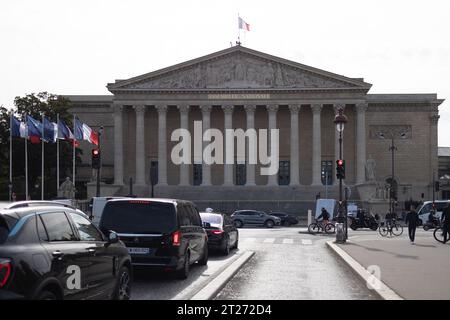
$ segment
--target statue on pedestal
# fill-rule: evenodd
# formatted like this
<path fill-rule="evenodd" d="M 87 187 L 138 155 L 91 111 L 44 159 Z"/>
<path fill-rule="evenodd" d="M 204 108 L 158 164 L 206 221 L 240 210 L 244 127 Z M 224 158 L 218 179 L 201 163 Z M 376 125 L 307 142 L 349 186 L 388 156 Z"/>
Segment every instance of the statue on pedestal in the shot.
<path fill-rule="evenodd" d="M 366 171 L 366 180 L 369 181 L 374 181 L 376 180 L 375 171 L 376 163 L 374 159 L 369 154 L 369 159 L 367 159 L 365 167 Z"/>
<path fill-rule="evenodd" d="M 58 191 L 58 195 L 67 199 L 73 199 L 75 196 L 75 187 L 69 177 L 66 177 L 66 180 L 61 184 L 59 189 Z"/>

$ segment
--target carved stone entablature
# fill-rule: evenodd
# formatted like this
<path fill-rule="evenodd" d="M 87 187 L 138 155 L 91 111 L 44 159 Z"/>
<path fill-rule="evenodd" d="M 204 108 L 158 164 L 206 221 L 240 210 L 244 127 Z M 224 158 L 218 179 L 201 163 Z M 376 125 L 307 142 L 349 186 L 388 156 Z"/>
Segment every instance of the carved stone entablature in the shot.
<path fill-rule="evenodd" d="M 384 139 L 389 140 L 393 138 L 396 139 L 412 139 L 412 127 L 409 125 L 371 125 L 369 129 L 370 139 Z"/>
<path fill-rule="evenodd" d="M 431 122 L 432 124 L 437 125 L 440 118 L 440 115 L 436 114 L 434 114 L 430 116 Z"/>

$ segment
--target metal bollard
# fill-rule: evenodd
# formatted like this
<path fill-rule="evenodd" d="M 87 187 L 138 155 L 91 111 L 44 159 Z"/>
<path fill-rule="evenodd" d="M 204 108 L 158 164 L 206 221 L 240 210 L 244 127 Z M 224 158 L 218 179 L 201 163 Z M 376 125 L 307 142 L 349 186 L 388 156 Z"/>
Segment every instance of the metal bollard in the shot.
<path fill-rule="evenodd" d="M 312 210 L 308 210 L 307 222 L 307 226 L 309 226 L 312 222 Z"/>
<path fill-rule="evenodd" d="M 336 223 L 335 228 L 336 226 L 336 242 L 340 243 L 344 243 L 345 241 L 345 235 L 344 224 L 342 223 Z"/>

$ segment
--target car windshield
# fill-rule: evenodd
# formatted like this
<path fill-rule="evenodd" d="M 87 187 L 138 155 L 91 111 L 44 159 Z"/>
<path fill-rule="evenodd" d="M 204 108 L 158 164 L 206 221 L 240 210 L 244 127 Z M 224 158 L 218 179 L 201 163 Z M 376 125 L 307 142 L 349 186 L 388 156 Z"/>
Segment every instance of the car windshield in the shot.
<path fill-rule="evenodd" d="M 102 230 L 112 230 L 118 233 L 131 233 L 135 234 L 158 233 L 168 233 L 173 231 L 176 227 L 177 222 L 175 210 L 173 204 L 169 203 L 135 200 L 119 201 L 108 202 L 104 209 L 100 226 Z"/>
<path fill-rule="evenodd" d="M 200 213 L 200 214 L 202 221 L 202 222 L 206 222 L 211 224 L 212 225 L 221 225 L 222 223 L 222 217 L 220 214 L 204 213 Z"/>
<path fill-rule="evenodd" d="M 13 228 L 17 222 L 18 220 L 14 218 L 7 215 L 1 215 L 0 213 L 0 244 L 6 243 L 5 242 L 8 237 L 9 233 Z"/>

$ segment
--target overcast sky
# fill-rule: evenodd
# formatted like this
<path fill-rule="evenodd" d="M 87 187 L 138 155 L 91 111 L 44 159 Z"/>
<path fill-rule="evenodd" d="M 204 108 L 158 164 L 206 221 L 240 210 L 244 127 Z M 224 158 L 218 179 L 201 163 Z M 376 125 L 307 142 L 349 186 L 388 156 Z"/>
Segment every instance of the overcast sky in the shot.
<path fill-rule="evenodd" d="M 450 0 L 411 1 L 395 0 L 330 0 L 256 1 L 234 0 L 218 1 L 212 0 L 184 1 L 166 0 L 162 1 L 140 0 L 4 0 L 0 5 L 0 105 L 11 107 L 15 96 L 44 91 L 59 94 L 108 94 L 105 85 L 117 79 L 125 79 L 227 48 L 237 40 L 237 12 L 251 26 L 251 31 L 241 35 L 243 46 L 350 77 L 362 77 L 373 86 L 370 93 L 437 93 L 439 98 L 449 99 L 440 106 L 439 146 L 450 146 Z"/>

